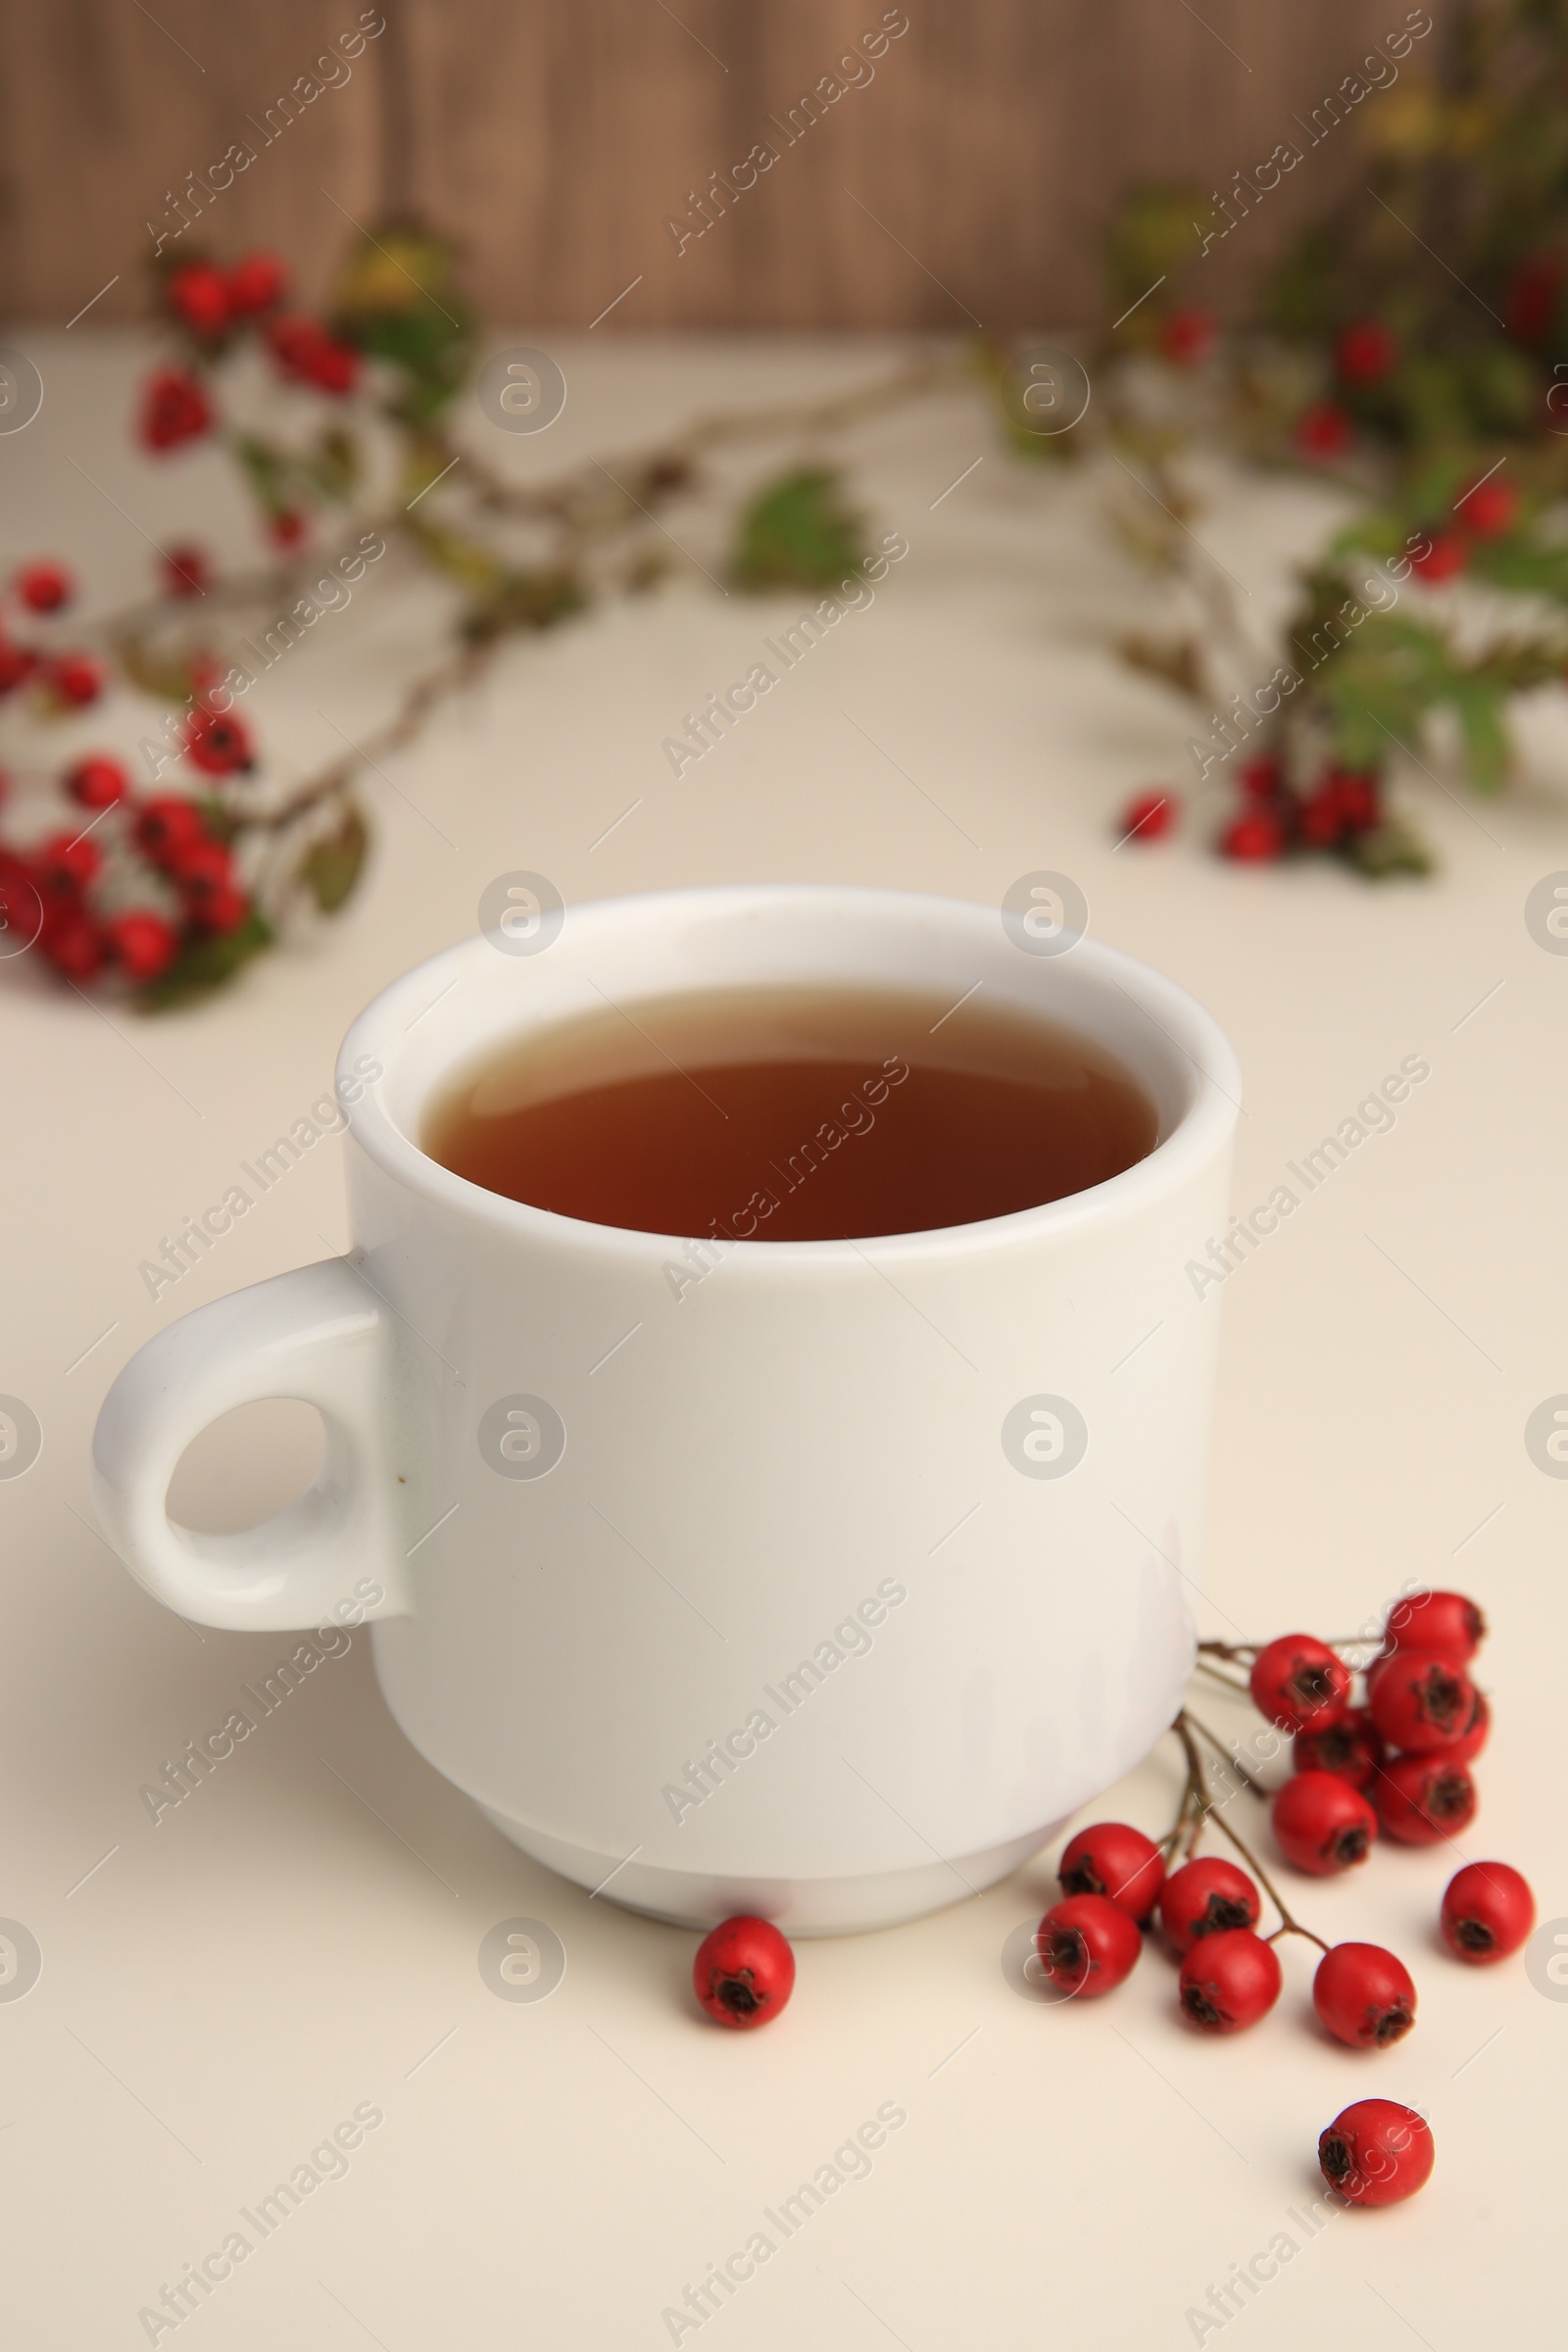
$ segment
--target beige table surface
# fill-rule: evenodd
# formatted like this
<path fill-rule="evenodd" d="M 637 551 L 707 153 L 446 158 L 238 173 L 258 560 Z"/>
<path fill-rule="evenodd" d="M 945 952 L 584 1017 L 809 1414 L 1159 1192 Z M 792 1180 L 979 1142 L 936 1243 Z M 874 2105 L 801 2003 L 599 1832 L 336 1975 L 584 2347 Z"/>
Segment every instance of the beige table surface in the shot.
<path fill-rule="evenodd" d="M 802 601 L 724 598 L 698 573 L 516 654 L 371 787 L 379 848 L 360 901 L 313 943 L 265 960 L 226 1002 L 156 1024 L 95 1012 L 23 969 L 3 975 L 5 1224 L 0 1386 L 38 1413 L 42 1458 L 0 1492 L 5 1611 L 0 1911 L 38 1939 L 41 1979 L 0 2013 L 0 2186 L 7 2222 L 6 2341 L 99 2350 L 149 2340 L 138 2315 L 363 2104 L 385 2119 L 177 2330 L 191 2347 L 653 2346 L 671 2340 L 661 2315 L 888 2101 L 908 2120 L 700 2332 L 719 2348 L 1157 2347 L 1544 2343 L 1560 2333 L 1561 2118 L 1568 2000 L 1535 1990 L 1523 1965 L 1464 1972 L 1431 1933 L 1450 1854 L 1394 1850 L 1302 1902 L 1325 1933 L 1390 1940 L 1413 1963 L 1423 1993 L 1417 2033 L 1373 2062 L 1324 2042 L 1306 2024 L 1306 1946 L 1288 1950 L 1286 1997 L 1255 2033 L 1215 2046 L 1184 2031 L 1155 1953 L 1112 2002 L 1057 2010 L 1009 1987 L 1001 1950 L 1054 1887 L 1047 1855 L 985 1895 L 901 1931 L 805 1945 L 789 2015 L 750 2038 L 712 2031 L 685 1990 L 694 1938 L 590 1900 L 522 1858 L 404 1742 L 379 1699 L 362 1637 L 156 1828 L 137 1791 L 279 1653 L 279 1638 L 194 1632 L 140 1592 L 91 1529 L 84 1472 L 97 1404 L 121 1362 L 178 1310 L 346 1244 L 338 1145 L 316 1151 L 177 1288 L 151 1301 L 136 1265 L 322 1091 L 348 1018 L 385 980 L 472 928 L 483 884 L 517 865 L 547 872 L 567 899 L 743 877 L 874 881 L 992 903 L 1031 868 L 1066 869 L 1089 894 L 1093 929 L 1191 987 L 1230 1031 L 1247 1076 L 1236 1200 L 1247 1207 L 1407 1054 L 1433 1075 L 1227 1286 L 1203 1631 L 1353 1630 L 1407 1579 L 1463 1584 L 1494 1617 L 1484 1672 L 1501 1716 L 1467 1854 L 1513 1859 L 1568 1935 L 1560 1726 L 1568 1490 L 1526 1456 L 1526 1415 L 1568 1384 L 1562 1283 L 1566 958 L 1542 952 L 1522 918 L 1530 886 L 1568 859 L 1562 696 L 1542 699 L 1518 793 L 1481 812 L 1413 772 L 1398 786 L 1445 860 L 1430 884 L 1367 888 L 1332 869 L 1251 873 L 1213 860 L 1198 838 L 1113 853 L 1110 813 L 1133 784 L 1184 774 L 1185 713 L 1104 653 L 1106 631 L 1155 611 L 1098 526 L 1104 487 L 1021 473 L 960 397 L 860 435 L 858 482 L 909 560 L 727 743 L 675 782 L 659 748 L 699 697 L 737 676 Z M 245 536 L 222 473 L 204 456 L 155 471 L 124 441 L 134 350 L 85 323 L 30 344 L 49 388 L 43 416 L 0 444 L 5 556 L 57 551 L 117 599 L 146 579 L 145 532 Z M 572 395 L 559 425 L 503 453 L 526 474 L 639 442 L 701 407 L 851 383 L 895 359 L 886 345 L 598 344 L 558 346 Z M 303 761 L 363 727 L 436 622 L 426 592 L 372 580 L 254 699 L 270 751 Z M 1378 2090 L 1431 2112 L 1439 2171 L 1414 2204 L 1303 2230 L 1317 2132 L 1348 2100 Z M 1202 534 L 1267 612 L 1324 514 L 1303 488 L 1217 481 Z M 306 1456 L 296 1408 L 263 1410 L 208 1441 L 183 1492 L 239 1524 L 291 1493 Z M 475 1963 L 486 1931 L 519 1914 L 549 1922 L 569 1955 L 561 1989 L 532 2006 L 493 1998 Z M 1189 2315 L 1284 2231 L 1299 2251 L 1218 2329 Z M 1102 1809 L 1160 1827 L 1176 1782 L 1163 1748 Z M 694 513 L 682 537 L 715 570 L 718 523 Z"/>

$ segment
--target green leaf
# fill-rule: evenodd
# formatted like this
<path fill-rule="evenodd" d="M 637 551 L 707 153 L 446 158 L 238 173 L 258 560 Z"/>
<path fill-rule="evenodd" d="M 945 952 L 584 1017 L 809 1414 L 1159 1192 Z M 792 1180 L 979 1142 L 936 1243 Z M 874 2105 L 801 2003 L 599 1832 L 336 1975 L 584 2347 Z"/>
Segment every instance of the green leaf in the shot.
<path fill-rule="evenodd" d="M 350 802 L 335 832 L 313 843 L 300 862 L 297 879 L 310 893 L 320 912 L 332 914 L 344 905 L 359 881 L 369 843 L 368 829 L 360 808 Z"/>
<path fill-rule="evenodd" d="M 273 944 L 273 931 L 254 906 L 243 921 L 231 931 L 197 941 L 185 947 L 161 976 L 136 992 L 136 1003 L 147 1012 L 161 1012 L 193 1003 L 226 985 L 248 960 Z"/>
<path fill-rule="evenodd" d="M 1343 849 L 1348 862 L 1371 879 L 1385 879 L 1401 872 L 1419 876 L 1432 872 L 1435 862 L 1416 832 L 1401 819 L 1389 817 L 1379 828 L 1351 836 Z"/>
<path fill-rule="evenodd" d="M 1480 672 L 1453 680 L 1447 698 L 1455 710 L 1459 722 L 1471 780 L 1482 792 L 1494 793 L 1504 780 L 1511 755 L 1505 709 L 1506 687 L 1498 677 Z"/>
<path fill-rule="evenodd" d="M 747 589 L 761 590 L 782 586 L 826 587 L 846 578 L 862 560 L 862 520 L 845 502 L 839 475 L 833 469 L 808 467 L 792 471 L 760 491 L 740 515 L 733 574 Z"/>

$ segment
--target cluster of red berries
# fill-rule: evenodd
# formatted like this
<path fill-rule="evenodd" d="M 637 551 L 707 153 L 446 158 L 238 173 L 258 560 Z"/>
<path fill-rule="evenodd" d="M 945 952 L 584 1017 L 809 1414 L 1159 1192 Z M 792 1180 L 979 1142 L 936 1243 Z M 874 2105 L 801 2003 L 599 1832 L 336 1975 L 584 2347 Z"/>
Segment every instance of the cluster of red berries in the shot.
<path fill-rule="evenodd" d="M 45 642 L 22 643 L 12 634 L 0 610 L 0 700 L 26 686 L 38 694 L 47 707 L 67 711 L 87 707 L 99 698 L 105 681 L 98 662 L 85 652 L 56 649 Z M 69 571 L 56 562 L 36 561 L 24 565 L 11 581 L 10 594 L 24 612 L 46 623 L 69 606 L 74 596 L 74 582 Z"/>
<path fill-rule="evenodd" d="M 1303 789 L 1294 788 L 1277 758 L 1261 756 L 1244 763 L 1236 775 L 1243 801 L 1220 833 L 1219 846 L 1224 856 L 1245 862 L 1271 862 L 1293 850 L 1340 851 L 1361 834 L 1375 831 L 1384 823 L 1379 772 L 1328 765 Z"/>
<path fill-rule="evenodd" d="M 72 822 L 24 845 L 0 839 L 0 925 L 9 940 L 34 947 L 59 972 L 79 983 L 110 973 L 142 986 L 164 974 L 182 947 L 231 931 L 246 920 L 252 906 L 236 875 L 232 851 L 207 807 L 181 794 L 137 795 L 123 762 L 100 752 L 75 760 L 60 780 L 72 809 Z M 60 703 L 82 705 L 97 698 L 103 679 L 86 656 L 52 657 L 0 640 L 0 694 L 28 679 Z M 251 739 L 239 720 L 196 704 L 183 725 L 183 757 L 204 776 L 221 779 L 253 765 Z M 59 564 L 35 561 L 13 583 L 19 602 L 32 613 L 53 614 L 71 603 L 74 583 Z M 61 668 L 91 672 L 91 691 L 61 695 Z M 0 804 L 8 797 L 6 779 L 0 775 Z"/>
<path fill-rule="evenodd" d="M 157 368 L 144 387 L 138 430 L 144 448 L 164 453 L 205 436 L 217 420 L 206 373 L 248 331 L 258 331 L 283 378 L 334 397 L 348 396 L 358 385 L 363 359 L 358 349 L 335 336 L 317 318 L 280 310 L 289 286 L 283 265 L 270 253 L 255 252 L 225 270 L 206 259 L 190 259 L 171 270 L 162 285 L 166 316 L 187 335 L 193 348 L 190 362 Z M 300 517 L 292 514 L 272 516 L 272 537 L 287 547 L 304 531 Z"/>

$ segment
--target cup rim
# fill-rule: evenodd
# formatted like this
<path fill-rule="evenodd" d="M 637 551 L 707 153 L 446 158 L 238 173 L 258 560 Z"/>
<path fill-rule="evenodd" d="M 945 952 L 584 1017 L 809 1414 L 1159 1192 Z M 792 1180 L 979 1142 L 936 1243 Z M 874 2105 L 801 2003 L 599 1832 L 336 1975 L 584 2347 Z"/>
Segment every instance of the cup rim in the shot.
<path fill-rule="evenodd" d="M 1241 1111 L 1242 1075 L 1233 1047 L 1212 1014 L 1188 991 L 1123 951 L 1084 935 L 1069 950 L 1078 969 L 1116 989 L 1142 1009 L 1198 1075 L 1190 1097 L 1168 1133 L 1142 1159 L 1091 1188 L 1000 1216 L 912 1232 L 787 1241 L 735 1237 L 720 1241 L 726 1262 L 738 1254 L 757 1267 L 840 1266 L 866 1250 L 928 1258 L 1047 1239 L 1137 1207 L 1171 1190 L 1226 1142 Z M 608 1225 L 516 1200 L 470 1182 L 432 1158 L 393 1115 L 383 1095 L 408 1029 L 470 971 L 493 975 L 495 951 L 482 931 L 440 951 L 384 987 L 356 1017 L 344 1038 L 335 1066 L 352 1137 L 386 1176 L 423 1200 L 498 1233 L 572 1250 L 648 1259 L 714 1239 Z M 578 934 L 633 920 L 669 924 L 690 917 L 805 912 L 808 906 L 952 926 L 1001 921 L 996 905 L 850 884 L 710 885 L 580 902 L 565 908 L 565 925 Z M 367 1055 L 381 1063 L 381 1075 L 366 1087 L 353 1066 Z"/>

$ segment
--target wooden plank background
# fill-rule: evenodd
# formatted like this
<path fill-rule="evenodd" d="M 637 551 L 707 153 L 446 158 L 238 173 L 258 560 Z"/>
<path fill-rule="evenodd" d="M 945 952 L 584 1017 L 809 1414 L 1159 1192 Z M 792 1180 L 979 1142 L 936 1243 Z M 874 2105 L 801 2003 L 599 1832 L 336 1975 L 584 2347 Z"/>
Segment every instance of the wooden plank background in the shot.
<path fill-rule="evenodd" d="M 1211 188 L 1251 168 L 1406 15 L 1406 0 L 1203 0 L 1200 15 L 1184 0 L 906 0 L 908 27 L 793 146 L 775 122 L 885 16 L 878 0 L 385 0 L 384 27 L 350 61 L 339 44 L 362 21 L 354 0 L 10 0 L 0 24 L 0 301 L 12 318 L 68 321 L 114 276 L 91 313 L 95 322 L 136 314 L 154 223 L 174 221 L 170 197 L 243 139 L 256 159 L 189 230 L 224 258 L 254 243 L 274 245 L 318 291 L 350 224 L 410 208 L 461 242 L 473 290 L 496 323 L 585 327 L 628 286 L 600 332 L 669 327 L 1003 329 L 1089 322 L 1102 312 L 1098 251 L 1106 211 L 1128 184 L 1163 176 Z M 1214 299 L 1228 309 L 1286 231 L 1356 178 L 1356 133 L 1348 123 L 1311 151 L 1251 223 L 1208 260 Z M 767 139 L 779 160 L 711 228 L 679 251 L 665 220 L 690 214 L 689 194 Z M 264 146 L 265 110 L 304 74 L 333 80 Z M 1405 63 L 1405 74 L 1433 71 L 1452 3 L 1431 0 L 1438 26 Z"/>

